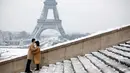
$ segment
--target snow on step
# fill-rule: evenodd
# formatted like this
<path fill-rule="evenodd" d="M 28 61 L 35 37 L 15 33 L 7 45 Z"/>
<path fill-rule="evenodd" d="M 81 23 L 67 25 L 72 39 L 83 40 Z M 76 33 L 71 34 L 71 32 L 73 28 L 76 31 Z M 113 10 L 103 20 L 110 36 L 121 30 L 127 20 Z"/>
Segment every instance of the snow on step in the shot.
<path fill-rule="evenodd" d="M 130 44 L 130 41 L 125 42 L 128 44 Z"/>
<path fill-rule="evenodd" d="M 125 51 L 130 52 L 130 48 L 123 47 L 119 46 L 113 46 L 113 48 L 114 48 Z"/>
<path fill-rule="evenodd" d="M 126 44 L 118 44 L 121 46 L 125 47 L 130 48 L 130 45 Z"/>
<path fill-rule="evenodd" d="M 108 56 L 109 57 L 119 61 L 120 62 L 129 66 L 130 66 L 130 59 L 127 58 L 114 53 L 110 52 L 106 50 L 101 50 L 100 52 Z"/>
<path fill-rule="evenodd" d="M 64 73 L 74 73 L 73 68 L 71 63 L 72 62 L 68 60 L 64 60 Z"/>
<path fill-rule="evenodd" d="M 102 61 L 95 57 L 91 54 L 86 54 L 86 57 L 92 61 L 92 63 L 94 63 L 97 67 L 101 69 L 103 73 L 119 73 L 119 72 L 114 70 L 114 69 L 107 65 L 102 62 Z M 98 73 L 96 72 L 91 72 L 94 73 Z"/>
<path fill-rule="evenodd" d="M 34 71 L 31 73 L 39 73 L 39 71 Z"/>
<path fill-rule="evenodd" d="M 119 54 L 125 57 L 130 58 L 130 53 L 123 51 L 113 48 L 109 48 L 106 50 L 108 50 L 115 53 Z"/>
<path fill-rule="evenodd" d="M 39 73 L 47 73 L 48 67 L 47 66 L 43 66 L 42 69 L 41 68 Z"/>
<path fill-rule="evenodd" d="M 85 68 L 88 72 L 89 73 L 101 73 L 101 71 L 95 66 L 91 63 L 89 59 L 88 60 L 85 56 L 81 57 L 83 56 L 78 56 L 79 59 L 84 66 Z"/>
<path fill-rule="evenodd" d="M 75 72 L 76 73 L 87 73 L 87 70 L 86 72 L 84 68 L 77 58 L 71 58 L 72 64 L 74 68 Z"/>
<path fill-rule="evenodd" d="M 98 52 L 92 52 L 93 55 L 97 57 L 103 61 L 107 64 L 113 67 L 121 72 L 125 73 L 126 72 L 130 73 L 130 69 L 126 66 L 122 64 L 120 64 L 120 63 L 113 60 L 109 58 Z"/>
<path fill-rule="evenodd" d="M 47 73 L 53 73 L 55 69 L 55 64 L 49 64 L 49 69 L 48 67 Z"/>
<path fill-rule="evenodd" d="M 52 73 L 63 73 L 63 63 L 59 62 L 56 63 L 55 71 Z"/>

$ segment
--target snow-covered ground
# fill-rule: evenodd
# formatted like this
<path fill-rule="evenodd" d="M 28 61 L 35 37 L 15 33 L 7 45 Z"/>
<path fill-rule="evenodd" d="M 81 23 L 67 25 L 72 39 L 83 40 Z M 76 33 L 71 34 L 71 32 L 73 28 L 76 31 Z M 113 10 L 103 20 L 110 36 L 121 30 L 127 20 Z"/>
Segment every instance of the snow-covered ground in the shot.
<path fill-rule="evenodd" d="M 67 41 L 67 39 L 63 38 L 62 39 L 58 37 L 50 37 L 46 38 L 42 39 L 43 40 L 39 42 L 41 42 L 41 48 L 44 48 L 52 46 L 58 43 L 61 43 Z"/>
<path fill-rule="evenodd" d="M 0 62 L 7 60 L 11 60 L 10 59 L 22 56 L 27 55 L 28 49 L 27 45 L 25 49 L 25 47 L 23 48 L 20 47 L 22 46 L 0 46 L 0 54 L 1 52 L 0 57 Z M 41 50 L 43 50 L 47 48 L 45 47 L 49 47 L 55 44 L 60 43 L 66 41 L 66 39 L 61 39 L 58 37 L 51 37 L 47 38 L 41 39 L 43 40 L 39 42 L 41 42 Z"/>
<path fill-rule="evenodd" d="M 13 58 L 19 57 L 27 54 L 27 49 L 13 48 L 0 48 L 0 50 L 4 52 L 5 53 L 2 53 L 0 58 L 0 62 L 7 60 L 9 60 Z"/>

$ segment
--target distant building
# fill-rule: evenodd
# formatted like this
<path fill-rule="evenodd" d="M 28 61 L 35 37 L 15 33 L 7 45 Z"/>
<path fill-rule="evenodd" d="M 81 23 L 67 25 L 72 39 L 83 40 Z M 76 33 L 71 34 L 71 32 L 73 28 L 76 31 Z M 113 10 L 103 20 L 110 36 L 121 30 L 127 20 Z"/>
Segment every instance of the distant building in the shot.
<path fill-rule="evenodd" d="M 0 46 L 3 42 L 3 35 L 1 29 L 0 32 Z"/>

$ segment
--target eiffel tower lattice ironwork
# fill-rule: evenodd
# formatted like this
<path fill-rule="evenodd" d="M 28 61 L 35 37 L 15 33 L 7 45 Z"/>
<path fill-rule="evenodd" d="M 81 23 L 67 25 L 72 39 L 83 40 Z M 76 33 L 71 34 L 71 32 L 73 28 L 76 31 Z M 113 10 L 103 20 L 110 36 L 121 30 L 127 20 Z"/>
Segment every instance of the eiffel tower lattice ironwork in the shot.
<path fill-rule="evenodd" d="M 54 0 L 46 0 L 44 3 L 44 7 L 41 14 L 40 19 L 37 20 L 37 24 L 35 28 L 30 37 L 33 38 L 39 38 L 42 32 L 47 29 L 53 29 L 59 31 L 57 32 L 61 32 L 59 33 L 64 37 L 65 37 L 65 33 L 63 28 L 61 24 L 61 22 L 62 22 L 59 18 L 57 7 L 56 8 L 57 2 Z M 55 19 L 47 19 L 47 17 L 49 9 L 52 9 L 53 10 L 54 18 Z"/>

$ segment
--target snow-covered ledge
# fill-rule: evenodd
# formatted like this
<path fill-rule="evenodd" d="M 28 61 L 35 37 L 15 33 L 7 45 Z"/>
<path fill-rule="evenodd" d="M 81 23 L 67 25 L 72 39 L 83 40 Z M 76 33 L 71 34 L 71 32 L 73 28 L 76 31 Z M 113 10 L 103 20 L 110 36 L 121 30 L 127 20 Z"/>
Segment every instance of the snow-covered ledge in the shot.
<path fill-rule="evenodd" d="M 130 40 L 130 24 L 129 24 L 127 25 L 126 25 L 115 28 L 103 31 L 101 31 L 97 32 L 85 37 L 80 38 L 75 40 L 62 43 L 56 45 L 51 47 L 45 48 L 44 49 L 43 51 L 42 49 L 42 55 L 41 59 L 42 57 L 41 65 L 46 65 L 52 63 L 56 63 L 54 62 L 65 60 L 63 59 L 68 59 L 72 57 L 74 57 L 78 55 L 83 55 L 87 53 L 89 53 L 93 51 L 96 51 L 101 49 L 105 49 L 107 47 L 123 42 Z M 21 56 L 23 57 L 19 57 L 9 60 L 5 61 L 0 63 L 0 72 L 3 73 L 16 73 L 21 71 L 25 69 L 24 68 L 26 63 L 26 56 Z M 5 70 L 6 69 L 8 70 Z"/>

